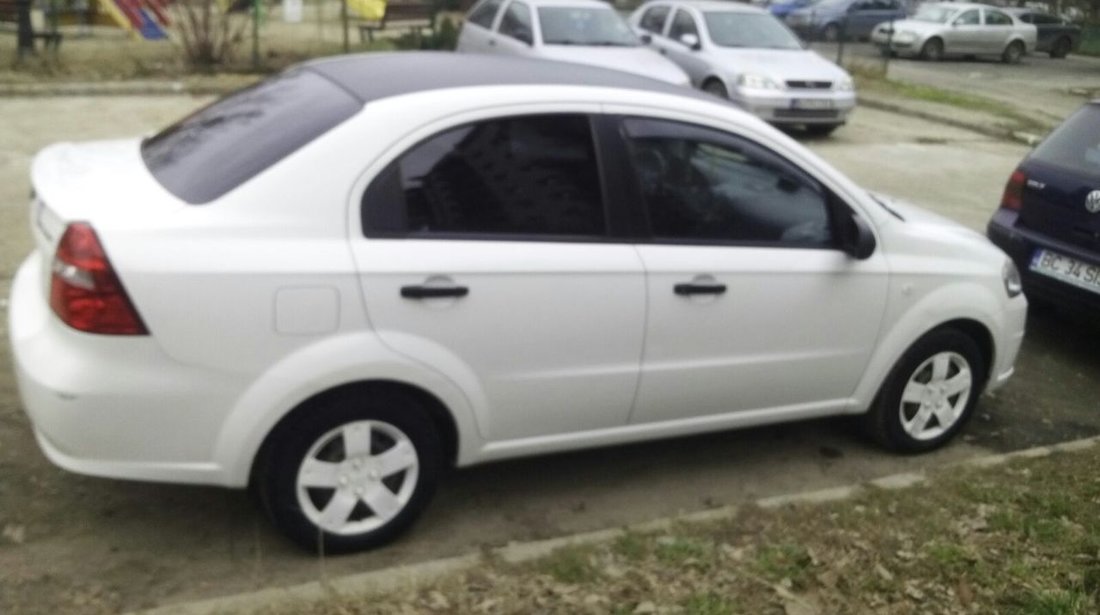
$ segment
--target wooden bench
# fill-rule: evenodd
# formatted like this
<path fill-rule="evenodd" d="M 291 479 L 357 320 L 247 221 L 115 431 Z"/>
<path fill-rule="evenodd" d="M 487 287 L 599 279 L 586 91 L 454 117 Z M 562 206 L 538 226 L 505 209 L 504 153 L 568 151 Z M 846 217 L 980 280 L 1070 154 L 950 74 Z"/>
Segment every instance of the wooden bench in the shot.
<path fill-rule="evenodd" d="M 432 3 L 421 0 L 412 0 L 396 1 L 391 0 L 387 3 L 385 12 L 381 20 L 361 20 L 358 25 L 361 42 L 374 42 L 374 32 L 390 29 L 400 29 L 409 31 L 420 37 L 424 28 L 428 28 L 431 33 L 435 34 L 435 7 Z"/>

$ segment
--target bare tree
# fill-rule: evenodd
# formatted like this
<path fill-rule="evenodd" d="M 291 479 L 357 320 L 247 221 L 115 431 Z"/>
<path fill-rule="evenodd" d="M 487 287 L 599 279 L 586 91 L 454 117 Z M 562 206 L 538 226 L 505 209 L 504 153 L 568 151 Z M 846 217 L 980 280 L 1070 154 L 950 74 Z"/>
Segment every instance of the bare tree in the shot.
<path fill-rule="evenodd" d="M 195 67 L 206 67 L 224 64 L 232 60 L 236 49 L 242 40 L 244 31 L 248 24 L 248 11 L 234 10 L 235 2 L 220 3 L 216 0 L 176 0 L 173 5 L 176 16 L 176 24 L 188 61 Z"/>

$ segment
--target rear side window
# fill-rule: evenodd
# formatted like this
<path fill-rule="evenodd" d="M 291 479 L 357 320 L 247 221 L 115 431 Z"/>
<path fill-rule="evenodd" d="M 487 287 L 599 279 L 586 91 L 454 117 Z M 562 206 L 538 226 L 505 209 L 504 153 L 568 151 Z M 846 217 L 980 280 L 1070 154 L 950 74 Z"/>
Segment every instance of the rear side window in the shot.
<path fill-rule="evenodd" d="M 1077 111 L 1040 144 L 1031 155 L 1030 159 L 1100 177 L 1100 107 L 1090 104 Z"/>
<path fill-rule="evenodd" d="M 1004 13 L 987 9 L 985 15 L 986 25 L 997 26 L 1004 26 L 1013 24 L 1011 17 Z"/>
<path fill-rule="evenodd" d="M 423 141 L 398 158 L 375 178 L 364 194 L 362 205 L 364 233 L 368 236 L 445 236 L 452 235 L 575 237 L 602 236 L 605 232 L 606 224 L 594 144 L 589 119 L 583 115 L 543 115 L 495 119 L 454 128 Z"/>
<path fill-rule="evenodd" d="M 491 28 L 493 22 L 498 10 L 503 2 L 503 0 L 487 0 L 471 13 L 466 21 L 468 21 L 487 29 Z"/>
<path fill-rule="evenodd" d="M 176 123 L 142 143 L 141 152 L 145 163 L 157 181 L 182 200 L 195 205 L 208 203 L 242 184 L 353 115 L 362 108 L 362 103 L 320 75 L 304 69 L 296 69 L 282 74 L 219 100 Z"/>

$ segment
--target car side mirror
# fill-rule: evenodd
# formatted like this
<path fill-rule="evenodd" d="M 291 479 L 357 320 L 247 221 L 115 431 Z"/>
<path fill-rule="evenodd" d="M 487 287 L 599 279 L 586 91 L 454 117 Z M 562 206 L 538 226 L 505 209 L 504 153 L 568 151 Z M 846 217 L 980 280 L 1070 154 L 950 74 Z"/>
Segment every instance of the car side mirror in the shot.
<path fill-rule="evenodd" d="M 701 45 L 698 35 L 687 33 L 680 36 L 680 42 L 694 51 L 701 49 Z"/>
<path fill-rule="evenodd" d="M 653 40 L 652 35 L 648 33 L 644 33 L 639 36 L 640 41 L 646 45 L 650 45 Z"/>
<path fill-rule="evenodd" d="M 874 253 L 877 243 L 874 235 L 867 223 L 857 214 L 853 212 L 848 212 L 845 222 L 841 239 L 843 251 L 851 257 L 858 260 L 864 260 L 868 258 Z"/>

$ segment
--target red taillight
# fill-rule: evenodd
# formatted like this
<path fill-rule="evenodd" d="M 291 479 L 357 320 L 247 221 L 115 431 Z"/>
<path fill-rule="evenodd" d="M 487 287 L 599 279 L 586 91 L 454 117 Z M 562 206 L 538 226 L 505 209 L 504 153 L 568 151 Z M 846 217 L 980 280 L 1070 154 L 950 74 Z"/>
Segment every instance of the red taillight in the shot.
<path fill-rule="evenodd" d="M 1027 180 L 1026 175 L 1020 170 L 1016 170 L 1010 177 L 1005 187 L 1001 204 L 1002 208 L 1020 211 L 1022 207 L 1023 192 Z"/>
<path fill-rule="evenodd" d="M 52 267 L 50 306 L 63 322 L 75 329 L 91 333 L 118 335 L 143 335 L 148 333 L 112 267 L 92 227 L 85 223 L 72 223 L 66 229 L 58 245 Z"/>

